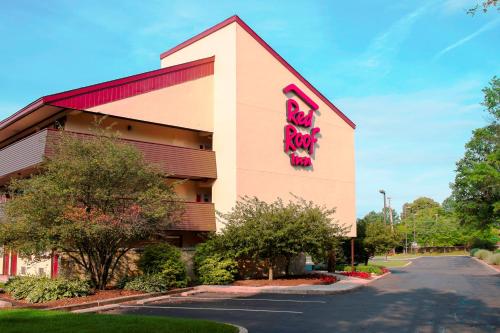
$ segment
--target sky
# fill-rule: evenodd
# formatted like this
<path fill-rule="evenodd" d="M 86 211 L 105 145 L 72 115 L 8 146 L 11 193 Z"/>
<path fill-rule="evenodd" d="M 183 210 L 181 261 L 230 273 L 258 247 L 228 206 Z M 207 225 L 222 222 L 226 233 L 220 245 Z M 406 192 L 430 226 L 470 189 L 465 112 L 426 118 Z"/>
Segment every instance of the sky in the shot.
<path fill-rule="evenodd" d="M 430 197 L 440 202 L 450 195 L 449 183 L 454 179 L 455 162 L 463 155 L 465 145 L 474 129 L 485 125 L 488 119 L 481 105 L 483 88 L 493 76 L 500 74 L 500 12 L 493 10 L 473 16 L 464 14 L 466 9 L 474 6 L 476 0 L 464 0 L 278 1 L 127 1 L 16 0 L 3 2 L 0 14 L 0 119 L 4 118 L 41 96 L 159 68 L 159 54 L 234 14 L 238 15 L 320 91 L 356 123 L 356 178 L 357 214 L 360 218 L 370 210 L 381 210 L 382 198 L 378 191 L 383 188 L 392 199 L 392 206 L 399 212 L 402 205 L 420 196 Z"/>

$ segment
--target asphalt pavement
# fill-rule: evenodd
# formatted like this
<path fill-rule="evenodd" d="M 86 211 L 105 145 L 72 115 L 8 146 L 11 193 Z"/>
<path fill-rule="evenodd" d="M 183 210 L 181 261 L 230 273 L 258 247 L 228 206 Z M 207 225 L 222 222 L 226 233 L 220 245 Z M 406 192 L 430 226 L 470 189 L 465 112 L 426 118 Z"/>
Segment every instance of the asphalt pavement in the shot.
<path fill-rule="evenodd" d="M 410 266 L 391 270 L 393 274 L 354 291 L 343 294 L 323 296 L 283 295 L 268 295 L 240 296 L 221 294 L 204 294 L 143 305 L 124 305 L 113 312 L 206 319 L 237 324 L 247 328 L 250 333 L 339 332 L 500 332 L 500 275 L 494 271 L 468 257 L 433 257 L 416 259 Z"/>

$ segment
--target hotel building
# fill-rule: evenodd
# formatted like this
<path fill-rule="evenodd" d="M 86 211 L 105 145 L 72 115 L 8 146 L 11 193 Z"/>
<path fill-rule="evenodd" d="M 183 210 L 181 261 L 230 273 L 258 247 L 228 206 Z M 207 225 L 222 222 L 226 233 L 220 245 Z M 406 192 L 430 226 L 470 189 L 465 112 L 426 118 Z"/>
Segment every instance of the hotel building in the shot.
<path fill-rule="evenodd" d="M 295 195 L 336 209 L 335 218 L 340 224 L 350 227 L 349 237 L 356 237 L 355 192 L 354 123 L 289 64 L 236 15 L 161 54 L 161 69 L 42 97 L 0 122 L 0 187 L 4 188 L 12 177 L 26 177 L 36 171 L 38 165 L 53 153 L 53 146 L 59 135 L 57 124 L 81 137 L 89 135 L 94 116 L 107 116 L 104 125 L 112 125 L 119 133 L 122 140 L 138 148 L 149 162 L 157 164 L 173 179 L 186 179 L 175 189 L 185 204 L 186 212 L 181 222 L 173 226 L 168 234 L 172 242 L 181 247 L 193 247 L 204 233 L 220 230 L 224 225 L 216 220 L 215 211 L 228 212 L 240 196 L 250 195 L 269 202 L 277 198 L 288 199 Z M 5 249 L 0 261 L 0 272 L 5 275 L 50 273 L 53 277 L 58 272 L 58 257 L 54 256 L 36 265 L 17 257 L 15 251 Z M 0 200 L 9 200 L 4 195 Z"/>

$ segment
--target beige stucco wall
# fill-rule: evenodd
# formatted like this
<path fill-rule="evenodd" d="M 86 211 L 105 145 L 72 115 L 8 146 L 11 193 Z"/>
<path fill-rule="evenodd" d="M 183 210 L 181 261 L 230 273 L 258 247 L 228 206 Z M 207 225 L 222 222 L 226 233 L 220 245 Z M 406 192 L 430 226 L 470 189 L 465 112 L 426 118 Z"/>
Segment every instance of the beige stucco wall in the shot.
<path fill-rule="evenodd" d="M 109 127 L 113 130 L 118 132 L 121 138 L 135 140 L 165 144 L 199 149 L 200 144 L 211 143 L 207 132 L 201 133 L 197 131 L 138 122 L 132 120 L 107 117 L 102 122 L 102 127 Z M 65 126 L 65 130 L 86 133 L 90 133 L 95 119 L 101 117 L 97 115 L 77 111 L 73 111 L 68 114 Z M 130 130 L 126 127 L 131 126 Z"/>
<path fill-rule="evenodd" d="M 146 93 L 104 104 L 88 109 L 89 111 L 129 118 L 145 121 L 210 132 L 214 131 L 213 130 L 212 112 L 213 104 L 212 98 L 213 94 L 213 76 L 205 77 Z"/>
<path fill-rule="evenodd" d="M 331 208 L 336 208 L 335 217 L 341 224 L 352 227 L 349 236 L 355 236 L 355 176 L 354 153 L 354 130 L 289 71 L 242 28 L 238 26 L 237 33 L 237 196 L 248 195 L 255 196 L 267 201 L 273 200 L 279 197 L 286 199 L 291 198 L 291 193 Z M 287 123 L 285 105 L 287 98 L 281 90 L 290 83 L 294 83 L 319 105 L 319 112 L 316 112 L 314 126 L 321 129 L 311 169 L 292 167 L 288 156 L 284 151 L 284 127 Z M 309 156 L 304 152 L 298 151 L 300 156 Z M 310 110 L 301 103 L 301 110 Z"/>
<path fill-rule="evenodd" d="M 51 259 L 35 260 L 31 260 L 31 258 L 22 258 L 18 257 L 17 268 L 17 275 L 40 275 L 40 269 L 43 269 L 44 275 L 50 278 L 51 270 Z M 22 267 L 26 267 L 26 274 L 22 274 Z"/>
<path fill-rule="evenodd" d="M 231 209 L 237 198 L 236 189 L 236 28 L 237 24 L 233 23 L 212 34 L 162 59 L 160 67 L 166 67 L 215 55 L 213 86 L 213 147 L 217 155 L 217 172 L 218 178 L 213 185 L 212 194 L 212 200 L 215 204 L 216 209 L 220 211 L 227 211 Z M 218 220 L 216 229 L 220 230 L 223 225 Z"/>

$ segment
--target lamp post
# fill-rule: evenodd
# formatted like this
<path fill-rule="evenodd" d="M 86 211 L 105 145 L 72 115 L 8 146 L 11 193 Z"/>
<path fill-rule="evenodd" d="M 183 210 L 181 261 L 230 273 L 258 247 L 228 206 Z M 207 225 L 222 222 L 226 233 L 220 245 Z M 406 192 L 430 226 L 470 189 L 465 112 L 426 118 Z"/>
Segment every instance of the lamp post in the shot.
<path fill-rule="evenodd" d="M 383 195 L 384 204 L 384 208 L 383 212 L 384 216 L 384 224 L 387 225 L 386 206 L 387 208 L 386 199 L 386 194 L 385 190 L 382 189 L 378 191 Z"/>

